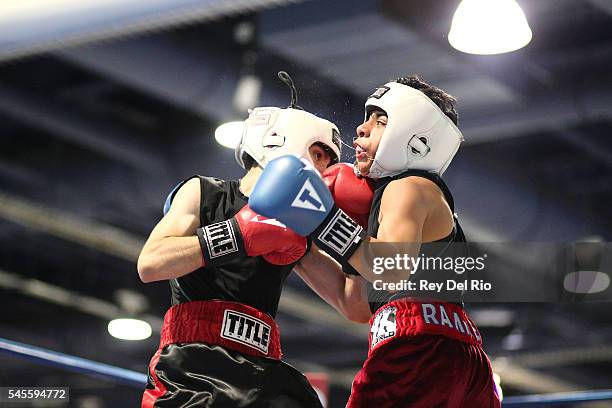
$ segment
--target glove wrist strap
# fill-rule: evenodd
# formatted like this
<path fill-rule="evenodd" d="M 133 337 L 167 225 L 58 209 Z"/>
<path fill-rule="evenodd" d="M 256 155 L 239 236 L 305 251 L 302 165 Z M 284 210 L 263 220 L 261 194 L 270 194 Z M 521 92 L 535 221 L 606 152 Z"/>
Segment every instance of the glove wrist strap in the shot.
<path fill-rule="evenodd" d="M 319 248 L 323 250 L 342 265 L 344 272 L 355 274 L 358 272 L 347 263 L 357 249 L 366 235 L 366 231 L 349 216 L 335 205 L 334 206 L 325 220 L 310 236 Z"/>
<path fill-rule="evenodd" d="M 238 223 L 234 218 L 224 221 L 204 226 L 197 229 L 197 234 L 206 266 L 218 266 L 240 257 L 246 256 L 246 252 L 244 245 L 243 238 L 239 228 Z"/>

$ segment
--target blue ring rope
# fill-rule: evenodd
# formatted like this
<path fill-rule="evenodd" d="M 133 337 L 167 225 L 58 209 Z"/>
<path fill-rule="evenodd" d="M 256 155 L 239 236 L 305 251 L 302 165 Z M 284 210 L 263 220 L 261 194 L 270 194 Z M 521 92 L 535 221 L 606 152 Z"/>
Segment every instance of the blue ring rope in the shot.
<path fill-rule="evenodd" d="M 552 405 L 557 406 L 573 404 L 580 402 L 595 401 L 612 400 L 612 389 L 608 390 L 590 391 L 570 392 L 519 396 L 505 397 L 503 401 L 503 407 L 521 407 L 536 406 L 543 407 Z"/>
<path fill-rule="evenodd" d="M 0 351 L 47 365 L 54 366 L 70 371 L 94 375 L 110 380 L 120 382 L 127 385 L 144 389 L 147 379 L 145 374 L 82 358 L 76 357 L 62 353 L 49 350 L 2 338 L 0 338 Z"/>

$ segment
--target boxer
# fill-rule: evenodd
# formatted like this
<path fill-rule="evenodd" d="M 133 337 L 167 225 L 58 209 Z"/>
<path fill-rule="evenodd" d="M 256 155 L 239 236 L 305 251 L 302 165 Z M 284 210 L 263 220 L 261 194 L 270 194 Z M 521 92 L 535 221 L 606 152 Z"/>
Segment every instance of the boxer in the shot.
<path fill-rule="evenodd" d="M 277 311 L 282 285 L 293 267 L 307 251 L 307 240 L 277 221 L 257 214 L 248 206 L 248 198 L 262 171 L 273 158 L 288 154 L 295 154 L 308 160 L 316 171 L 323 171 L 340 158 L 340 137 L 337 127 L 328 121 L 294 107 L 286 108 L 263 107 L 254 109 L 247 120 L 240 144 L 236 150 L 236 160 L 248 173 L 240 180 L 223 180 L 210 177 L 195 176 L 180 183 L 169 196 L 164 207 L 164 216 L 151 233 L 138 259 L 138 272 L 143 282 L 166 280 L 170 281 L 172 306 L 165 314 L 159 348 L 149 363 L 147 384 L 142 400 L 142 407 L 321 407 L 319 399 L 305 377 L 291 366 L 283 362 L 278 328 L 274 320 Z"/>
<path fill-rule="evenodd" d="M 294 156 L 279 157 L 267 166 L 249 200 L 250 207 L 263 215 L 276 218 L 301 235 L 309 237 L 328 257 L 311 255 L 303 260 L 298 273 L 328 302 L 350 319 L 357 322 L 371 322 L 368 357 L 354 380 L 347 407 L 500 407 L 489 360 L 482 348 L 482 340 L 475 325 L 463 309 L 461 299 L 442 299 L 420 298 L 406 292 L 375 290 L 372 283 L 379 277 L 372 271 L 372 243 L 409 243 L 419 251 L 436 251 L 436 243 L 464 243 L 466 239 L 454 212 L 453 196 L 441 177 L 458 150 L 463 137 L 458 129 L 454 98 L 414 76 L 408 76 L 381 86 L 366 100 L 364 122 L 357 127 L 355 177 L 340 188 L 354 191 L 361 182 L 360 176 L 373 180 L 375 189 L 366 228 L 344 210 L 345 202 L 328 191 L 325 183 L 308 163 Z M 365 287 L 368 292 L 367 299 L 360 293 Z"/>

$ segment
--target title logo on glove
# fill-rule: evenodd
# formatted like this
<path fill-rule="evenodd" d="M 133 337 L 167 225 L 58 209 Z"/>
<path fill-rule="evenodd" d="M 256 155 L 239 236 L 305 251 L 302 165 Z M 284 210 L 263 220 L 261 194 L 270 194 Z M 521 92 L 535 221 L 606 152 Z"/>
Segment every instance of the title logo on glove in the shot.
<path fill-rule="evenodd" d="M 318 237 L 321 242 L 325 244 L 339 255 L 344 255 L 353 242 L 357 240 L 363 228 L 342 211 L 338 210 L 327 226 Z"/>
<path fill-rule="evenodd" d="M 227 254 L 239 251 L 236 235 L 232 225 L 229 221 L 224 221 L 216 223 L 204 227 L 204 239 L 206 240 L 209 251 L 209 255 L 211 259 L 217 258 Z"/>
<path fill-rule="evenodd" d="M 304 184 L 297 195 L 293 201 L 291 205 L 293 207 L 317 211 L 323 212 L 327 211 L 319 195 L 316 191 L 310 180 L 306 180 Z"/>

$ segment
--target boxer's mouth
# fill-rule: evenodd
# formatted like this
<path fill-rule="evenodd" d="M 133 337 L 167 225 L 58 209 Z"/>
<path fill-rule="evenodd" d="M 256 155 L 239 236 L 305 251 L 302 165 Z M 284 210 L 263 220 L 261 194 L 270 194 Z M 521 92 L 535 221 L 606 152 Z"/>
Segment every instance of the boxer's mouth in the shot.
<path fill-rule="evenodd" d="M 357 161 L 367 161 L 369 158 L 369 156 L 366 149 L 365 149 L 361 146 L 359 144 L 355 143 L 355 154 Z"/>

